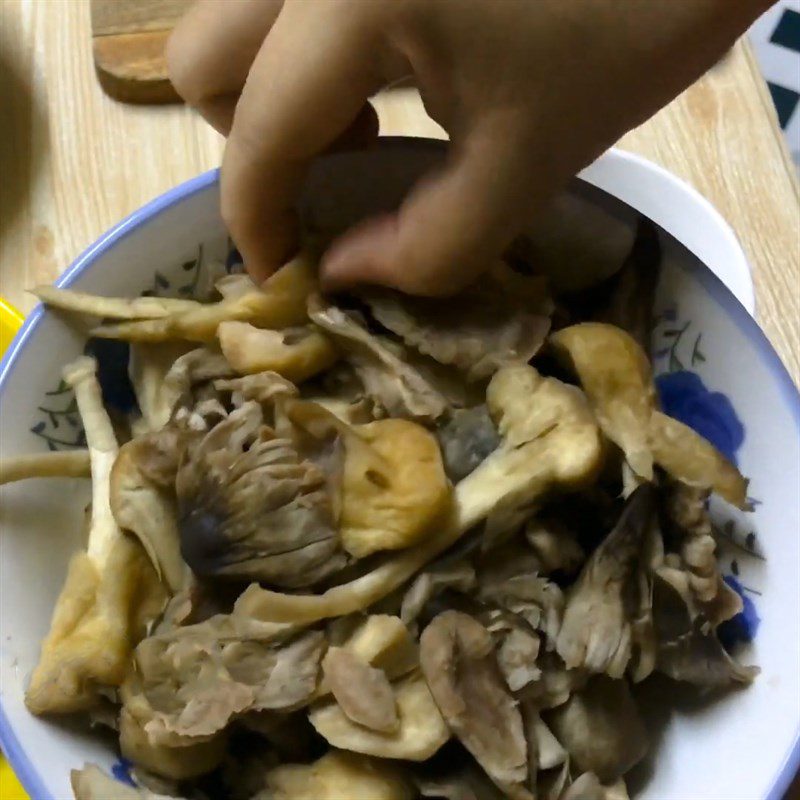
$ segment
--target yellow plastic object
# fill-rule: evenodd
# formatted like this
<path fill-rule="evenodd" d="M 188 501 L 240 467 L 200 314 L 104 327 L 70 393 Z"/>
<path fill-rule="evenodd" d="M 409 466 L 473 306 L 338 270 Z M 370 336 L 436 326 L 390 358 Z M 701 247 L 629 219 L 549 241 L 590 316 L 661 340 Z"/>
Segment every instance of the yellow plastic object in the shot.
<path fill-rule="evenodd" d="M 0 797 L 3 800 L 30 800 L 14 774 L 8 762 L 0 754 Z"/>
<path fill-rule="evenodd" d="M 16 332 L 23 322 L 22 316 L 12 307 L 0 298 L 0 356 L 11 342 Z M 9 765 L 0 752 L 0 799 L 5 800 L 28 800 L 28 797 L 13 772 Z"/>
<path fill-rule="evenodd" d="M 4 352 L 11 342 L 16 332 L 23 322 L 23 318 L 20 313 L 1 298 L 0 299 L 0 356 Z M 5 800 L 5 796 L 2 794 L 3 800 Z"/>

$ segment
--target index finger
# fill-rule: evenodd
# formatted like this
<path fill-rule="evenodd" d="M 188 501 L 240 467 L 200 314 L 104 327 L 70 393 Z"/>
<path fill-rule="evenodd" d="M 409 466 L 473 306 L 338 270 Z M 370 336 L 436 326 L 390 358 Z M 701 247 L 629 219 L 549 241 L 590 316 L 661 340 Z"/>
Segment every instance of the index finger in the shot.
<path fill-rule="evenodd" d="M 371 33 L 362 10 L 371 5 L 358 2 L 337 3 L 288 0 L 255 59 L 239 100 L 224 156 L 221 179 L 222 215 L 251 275 L 258 281 L 265 279 L 290 257 L 296 245 L 297 227 L 294 204 L 311 159 L 332 144 L 358 117 L 368 98 L 384 83 L 376 67 L 379 42 Z"/>

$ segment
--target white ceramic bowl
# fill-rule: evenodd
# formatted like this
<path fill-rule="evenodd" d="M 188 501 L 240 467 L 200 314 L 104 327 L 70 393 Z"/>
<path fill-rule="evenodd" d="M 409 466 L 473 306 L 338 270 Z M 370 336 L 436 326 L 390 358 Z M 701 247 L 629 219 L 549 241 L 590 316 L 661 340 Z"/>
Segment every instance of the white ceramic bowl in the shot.
<path fill-rule="evenodd" d="M 587 170 L 568 203 L 579 227 L 584 216 L 587 231 L 602 230 L 611 247 L 629 246 L 635 212 L 614 197 L 629 202 L 673 236 L 660 233 L 665 262 L 658 297 L 659 323 L 653 355 L 669 410 L 712 435 L 718 445 L 735 456 L 744 472 L 752 478 L 751 490 L 759 505 L 749 519 L 729 508 L 714 508 L 722 529 L 739 544 L 723 550 L 723 571 L 737 573 L 761 620 L 755 642 L 738 656 L 761 665 L 762 673 L 751 688 L 727 696 L 701 710 L 674 711 L 661 733 L 652 773 L 641 780 L 640 798 L 656 799 L 779 800 L 800 763 L 800 613 L 800 398 L 786 371 L 746 309 L 690 251 L 731 283 L 745 306 L 752 310 L 752 290 L 745 260 L 728 226 L 697 193 L 651 163 L 612 151 Z M 67 722 L 33 718 L 24 708 L 23 693 L 64 577 L 68 556 L 77 545 L 82 510 L 89 494 L 85 481 L 29 481 L 4 488 L 0 502 L 0 744 L 34 800 L 59 800 L 70 797 L 68 770 L 93 760 L 110 769 L 116 756 L 102 741 Z M 168 293 L 202 279 L 212 260 L 225 258 L 229 245 L 218 212 L 217 173 L 211 172 L 179 186 L 128 217 L 83 253 L 57 283 L 101 294 L 136 295 L 145 290 Z M 37 451 L 74 442 L 79 430 L 60 382 L 60 367 L 81 352 L 84 342 L 58 316 L 35 310 L 0 364 L 0 441 L 4 455 Z M 334 156 L 319 166 L 310 180 L 302 209 L 313 222 L 342 221 L 397 202 L 416 175 L 442 158 L 442 145 L 418 140 L 396 140 L 368 153 Z"/>

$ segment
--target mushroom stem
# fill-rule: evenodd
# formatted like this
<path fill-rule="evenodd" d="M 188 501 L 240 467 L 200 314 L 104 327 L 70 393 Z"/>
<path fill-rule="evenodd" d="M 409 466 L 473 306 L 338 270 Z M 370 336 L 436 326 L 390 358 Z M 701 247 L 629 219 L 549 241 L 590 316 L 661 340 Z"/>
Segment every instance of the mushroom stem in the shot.
<path fill-rule="evenodd" d="M 0 459 L 0 485 L 32 478 L 65 477 L 89 477 L 91 473 L 90 468 L 90 458 L 88 450 L 76 450 L 29 454 Z"/>

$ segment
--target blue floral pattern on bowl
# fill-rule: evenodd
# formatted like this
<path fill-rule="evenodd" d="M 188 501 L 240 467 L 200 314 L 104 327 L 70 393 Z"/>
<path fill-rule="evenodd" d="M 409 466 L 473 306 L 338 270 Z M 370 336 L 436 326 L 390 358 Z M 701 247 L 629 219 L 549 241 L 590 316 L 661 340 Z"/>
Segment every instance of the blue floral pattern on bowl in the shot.
<path fill-rule="evenodd" d="M 718 635 L 726 649 L 730 650 L 740 643 L 746 644 L 753 641 L 761 621 L 756 609 L 755 604 L 751 597 L 752 590 L 747 590 L 734 575 L 728 575 L 724 577 L 724 582 L 740 596 L 743 606 L 742 611 L 731 619 L 721 624 L 718 629 Z"/>
<path fill-rule="evenodd" d="M 707 386 L 699 372 L 707 361 L 703 348 L 703 334 L 691 320 L 682 321 L 677 307 L 666 308 L 657 318 L 653 357 L 656 375 L 654 380 L 662 411 L 690 427 L 709 441 L 734 464 L 738 464 L 738 453 L 746 438 L 746 429 L 728 396 Z M 741 577 L 742 567 L 738 557 L 732 557 L 728 565 L 730 573 L 724 576 L 725 583 L 741 596 L 743 604 L 742 612 L 721 626 L 718 631 L 723 644 L 729 649 L 740 643 L 748 643 L 754 640 L 760 620 L 752 597 L 760 595 L 759 591 L 744 583 Z M 715 536 L 720 544 L 747 560 L 765 561 L 759 550 L 756 533 L 747 523 L 747 517 L 734 519 L 730 509 L 717 507 L 712 515 Z M 759 505 L 758 499 L 749 497 L 752 506 Z"/>
<path fill-rule="evenodd" d="M 697 373 L 686 370 L 680 370 L 656 376 L 655 382 L 662 408 L 665 413 L 691 427 L 710 442 L 733 463 L 737 463 L 737 452 L 744 442 L 745 428 L 728 397 L 720 392 L 710 391 Z"/>

